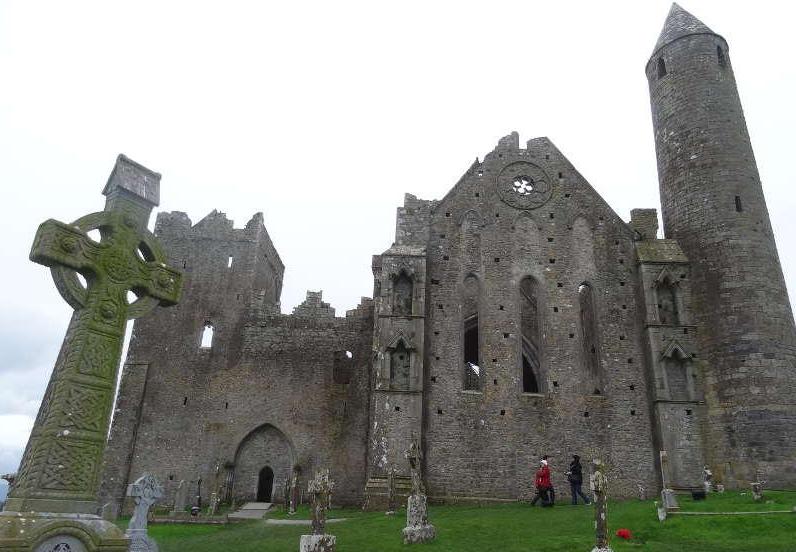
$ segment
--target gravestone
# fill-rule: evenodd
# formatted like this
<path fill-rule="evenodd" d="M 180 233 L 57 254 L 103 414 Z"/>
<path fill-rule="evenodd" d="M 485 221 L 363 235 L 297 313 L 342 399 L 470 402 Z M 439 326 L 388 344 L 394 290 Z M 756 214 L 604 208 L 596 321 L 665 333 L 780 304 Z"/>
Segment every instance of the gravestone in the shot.
<path fill-rule="evenodd" d="M 158 552 L 158 547 L 154 540 L 147 533 L 147 525 L 149 510 L 163 495 L 163 487 L 153 475 L 146 474 L 128 486 L 127 496 L 134 498 L 135 504 L 133 515 L 129 523 L 126 533 L 130 539 L 129 552 Z"/>
<path fill-rule="evenodd" d="M 188 489 L 185 480 L 180 480 L 175 493 L 173 507 L 171 513 L 172 516 L 177 516 L 185 514 L 185 509 L 187 505 L 187 495 Z"/>
<path fill-rule="evenodd" d="M 217 511 L 218 505 L 218 494 L 214 492 L 211 494 L 208 511 L 208 516 L 215 516 Z"/>
<path fill-rule="evenodd" d="M 595 534 L 596 542 L 592 552 L 613 552 L 609 545 L 607 515 L 607 501 L 608 483 L 606 473 L 606 468 L 602 460 L 595 458 L 592 462 L 593 471 L 590 477 L 590 486 L 594 496 L 595 516 Z"/>
<path fill-rule="evenodd" d="M 427 513 L 427 499 L 422 479 L 421 467 L 422 463 L 422 451 L 417 440 L 413 436 L 409 449 L 405 452 L 405 456 L 409 462 L 412 482 L 412 493 L 407 500 L 407 523 L 403 531 L 403 543 L 412 544 L 428 542 L 436 537 L 436 528 L 428 522 Z"/>
<path fill-rule="evenodd" d="M 300 469 L 298 466 L 294 466 L 291 478 L 290 497 L 290 503 L 289 514 L 293 516 L 296 512 L 297 507 L 300 501 L 300 494 L 299 479 Z"/>
<path fill-rule="evenodd" d="M 703 470 L 703 484 L 704 490 L 706 494 L 711 492 L 713 483 L 713 475 L 711 471 L 706 465 Z"/>
<path fill-rule="evenodd" d="M 759 502 L 764 499 L 763 488 L 763 482 L 754 482 L 750 484 L 753 498 L 754 502 Z"/>
<path fill-rule="evenodd" d="M 391 466 L 388 470 L 388 479 L 387 483 L 388 499 L 388 507 L 386 515 L 394 515 L 396 508 L 396 499 L 395 476 L 395 468 Z"/>
<path fill-rule="evenodd" d="M 290 499 L 291 495 L 290 488 L 291 490 L 290 483 L 290 478 L 286 477 L 283 484 L 283 510 L 287 512 L 290 506 Z"/>
<path fill-rule="evenodd" d="M 660 463 L 663 488 L 661 492 L 661 497 L 663 506 L 668 512 L 677 511 L 679 510 L 679 505 L 675 493 L 669 486 L 671 479 L 669 475 L 670 471 L 670 467 L 668 459 L 668 453 L 664 450 L 660 450 Z"/>
<path fill-rule="evenodd" d="M 315 478 L 308 483 L 308 491 L 312 498 L 312 512 L 313 518 L 312 523 L 313 535 L 302 535 L 300 539 L 300 552 L 334 552 L 336 545 L 336 537 L 325 533 L 326 515 L 330 494 L 334 486 L 329 476 L 329 469 L 318 471 Z"/>
<path fill-rule="evenodd" d="M 39 226 L 30 254 L 30 260 L 49 267 L 58 290 L 74 311 L 22 459 L 17 479 L 0 518 L 0 548 L 51 552 L 59 547 L 76 552 L 100 549 L 104 552 L 127 552 L 128 539 L 116 526 L 97 515 L 101 468 L 127 320 L 141 317 L 158 305 L 173 305 L 179 301 L 182 277 L 179 272 L 166 266 L 166 256 L 147 224 L 152 208 L 158 204 L 160 175 L 120 155 L 103 191 L 106 198 L 105 210 L 85 216 L 69 224 L 48 220 Z M 99 242 L 92 240 L 87 232 L 99 229 L 102 238 Z M 86 279 L 87 288 L 80 283 L 78 272 Z M 134 291 L 137 298 L 128 302 L 129 291 Z"/>

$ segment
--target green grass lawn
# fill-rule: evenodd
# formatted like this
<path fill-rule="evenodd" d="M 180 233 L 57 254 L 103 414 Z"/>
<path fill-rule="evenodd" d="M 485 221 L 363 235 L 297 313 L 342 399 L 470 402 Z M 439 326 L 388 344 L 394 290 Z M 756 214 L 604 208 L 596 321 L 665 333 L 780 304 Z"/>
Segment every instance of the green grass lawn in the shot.
<path fill-rule="evenodd" d="M 553 508 L 533 508 L 521 503 L 482 507 L 472 506 L 432 506 L 428 517 L 438 530 L 437 541 L 413 548 L 462 552 L 589 552 L 594 545 L 592 506 L 570 506 L 562 502 Z M 609 522 L 612 533 L 621 528 L 629 528 L 635 537 L 629 542 L 613 536 L 611 544 L 615 551 L 643 550 L 653 552 L 687 551 L 692 552 L 796 552 L 796 514 L 778 514 L 754 516 L 673 516 L 663 523 L 658 522 L 652 501 L 626 501 L 609 504 Z M 150 525 L 150 533 L 159 543 L 161 552 L 177 552 L 189 550 L 193 552 L 297 552 L 300 534 L 309 533 L 309 527 L 266 526 L 261 520 L 223 526 L 171 525 Z M 348 521 L 327 525 L 328 531 L 337 536 L 337 551 L 342 552 L 388 552 L 408 549 L 402 544 L 401 533 L 405 520 L 405 509 L 392 517 L 383 513 L 344 509 L 331 511 L 330 517 L 347 517 Z M 767 491 L 766 496 L 770 503 L 754 504 L 750 496 L 736 493 L 712 494 L 707 501 L 694 502 L 688 497 L 680 497 L 682 511 L 746 511 L 791 509 L 796 503 L 796 492 Z M 296 517 L 307 518 L 308 510 L 304 507 Z M 285 517 L 278 512 L 270 517 Z"/>

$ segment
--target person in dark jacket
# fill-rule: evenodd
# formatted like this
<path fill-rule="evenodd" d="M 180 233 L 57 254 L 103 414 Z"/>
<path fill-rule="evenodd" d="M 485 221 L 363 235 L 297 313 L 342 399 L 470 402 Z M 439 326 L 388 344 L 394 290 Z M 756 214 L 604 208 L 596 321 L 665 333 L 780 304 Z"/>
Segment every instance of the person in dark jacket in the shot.
<path fill-rule="evenodd" d="M 583 478 L 579 455 L 573 455 L 573 460 L 570 465 L 567 474 L 568 479 L 570 483 L 572 498 L 572 505 L 578 505 L 577 499 L 578 495 L 583 498 L 585 504 L 589 504 L 590 502 L 589 498 L 583 494 L 582 489 Z"/>

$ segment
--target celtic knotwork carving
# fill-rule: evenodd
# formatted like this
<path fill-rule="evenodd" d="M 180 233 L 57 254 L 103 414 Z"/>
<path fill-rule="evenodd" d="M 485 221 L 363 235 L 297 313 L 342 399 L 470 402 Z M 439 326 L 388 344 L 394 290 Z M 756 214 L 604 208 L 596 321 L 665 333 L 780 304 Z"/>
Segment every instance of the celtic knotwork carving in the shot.
<path fill-rule="evenodd" d="M 91 431 L 102 431 L 107 408 L 105 402 L 106 391 L 83 387 L 72 387 L 67 390 L 67 395 L 60 404 L 63 411 L 63 427 L 73 427 L 80 430 Z"/>
<path fill-rule="evenodd" d="M 82 491 L 92 488 L 96 473 L 98 463 L 102 457 L 102 452 L 100 444 L 80 441 L 63 441 L 55 440 L 51 446 L 42 475 L 40 486 L 45 489 L 49 489 L 69 491 Z"/>
<path fill-rule="evenodd" d="M 114 362 L 118 346 L 119 339 L 117 338 L 91 332 L 87 332 L 86 338 L 82 350 L 82 355 L 78 370 L 81 374 L 107 379 L 112 376 L 115 368 Z"/>
<path fill-rule="evenodd" d="M 137 262 L 129 252 L 116 249 L 108 252 L 103 256 L 100 267 L 104 269 L 110 279 L 115 282 L 120 283 L 126 283 L 130 277 L 133 271 L 133 263 Z"/>
<path fill-rule="evenodd" d="M 534 209 L 542 206 L 549 200 L 552 194 L 551 180 L 541 168 L 527 161 L 516 161 L 504 167 L 497 177 L 497 191 L 502 200 L 510 206 L 520 209 Z"/>

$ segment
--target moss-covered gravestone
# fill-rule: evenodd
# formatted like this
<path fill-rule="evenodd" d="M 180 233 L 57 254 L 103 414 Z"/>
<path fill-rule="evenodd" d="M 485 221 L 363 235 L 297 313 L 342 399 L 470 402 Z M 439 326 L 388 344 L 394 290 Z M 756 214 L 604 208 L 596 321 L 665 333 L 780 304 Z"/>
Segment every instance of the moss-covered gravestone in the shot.
<path fill-rule="evenodd" d="M 127 320 L 141 317 L 158 305 L 173 305 L 178 302 L 181 289 L 181 273 L 165 265 L 166 257 L 147 225 L 152 208 L 158 205 L 160 175 L 120 155 L 103 192 L 107 197 L 104 211 L 87 215 L 69 224 L 48 220 L 39 226 L 30 255 L 31 260 L 50 267 L 56 285 L 63 298 L 75 309 L 23 457 L 14 487 L 0 516 L 0 550 L 46 552 L 127 551 L 128 540 L 118 528 L 98 516 L 97 495 L 100 483 L 101 467 L 112 407 L 123 340 Z M 87 233 L 99 229 L 101 241 L 94 241 Z M 78 274 L 84 276 L 87 286 L 81 284 Z"/>

